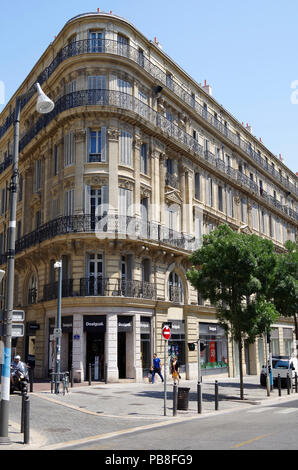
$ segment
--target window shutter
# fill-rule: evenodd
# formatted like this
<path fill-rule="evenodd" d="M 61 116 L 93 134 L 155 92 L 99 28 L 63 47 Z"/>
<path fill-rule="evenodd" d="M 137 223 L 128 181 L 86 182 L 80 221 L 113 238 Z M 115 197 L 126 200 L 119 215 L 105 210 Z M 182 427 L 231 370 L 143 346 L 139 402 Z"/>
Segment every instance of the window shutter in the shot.
<path fill-rule="evenodd" d="M 107 160 L 107 139 L 106 141 L 107 128 L 104 126 L 102 126 L 101 129 L 101 160 L 102 162 L 106 162 Z"/>
<path fill-rule="evenodd" d="M 90 197 L 91 193 L 91 189 L 90 185 L 85 185 L 84 188 L 84 211 L 85 215 L 89 215 L 91 214 Z"/>

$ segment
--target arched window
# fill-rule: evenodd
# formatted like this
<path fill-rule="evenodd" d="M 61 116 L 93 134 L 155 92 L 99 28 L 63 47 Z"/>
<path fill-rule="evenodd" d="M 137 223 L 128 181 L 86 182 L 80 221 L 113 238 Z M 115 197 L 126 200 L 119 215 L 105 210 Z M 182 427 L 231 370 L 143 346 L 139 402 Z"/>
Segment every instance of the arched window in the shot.
<path fill-rule="evenodd" d="M 183 285 L 180 277 L 176 272 L 172 271 L 169 276 L 168 283 L 168 296 L 170 301 L 177 303 L 182 303 L 184 302 L 184 298 Z"/>
<path fill-rule="evenodd" d="M 37 301 L 37 278 L 35 274 L 32 274 L 29 281 L 28 288 L 28 305 L 33 304 L 35 304 Z"/>

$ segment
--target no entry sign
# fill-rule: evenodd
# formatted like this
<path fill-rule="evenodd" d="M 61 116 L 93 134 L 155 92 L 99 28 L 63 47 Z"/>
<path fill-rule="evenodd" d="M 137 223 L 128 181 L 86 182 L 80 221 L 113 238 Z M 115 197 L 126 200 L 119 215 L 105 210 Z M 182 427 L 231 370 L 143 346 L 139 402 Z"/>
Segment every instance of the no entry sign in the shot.
<path fill-rule="evenodd" d="M 169 327 L 170 326 L 164 326 L 162 330 L 162 334 L 165 340 L 169 340 L 170 336 L 171 336 L 171 331 Z"/>

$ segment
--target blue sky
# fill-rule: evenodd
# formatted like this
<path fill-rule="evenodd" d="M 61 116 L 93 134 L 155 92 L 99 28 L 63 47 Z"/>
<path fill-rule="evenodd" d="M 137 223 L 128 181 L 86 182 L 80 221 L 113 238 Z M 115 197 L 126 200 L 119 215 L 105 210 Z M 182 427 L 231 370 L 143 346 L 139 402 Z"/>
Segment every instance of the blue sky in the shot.
<path fill-rule="evenodd" d="M 297 36 L 298 0 L 252 0 L 245 2 L 233 0 L 184 0 L 164 0 L 145 2 L 134 0 L 100 0 L 95 1 L 53 0 L 49 2 L 15 0 L 14 2 L 2 2 L 0 24 L 0 79 L 5 85 L 5 102 L 7 102 L 32 68 L 38 59 L 69 19 L 82 12 L 110 11 L 129 20 L 149 39 L 157 38 L 166 53 L 199 83 L 206 79 L 213 89 L 213 97 L 240 121 L 251 125 L 255 136 L 262 139 L 264 144 L 275 154 L 282 154 L 285 163 L 293 172 L 297 172 L 298 138 L 298 104 L 291 103 L 291 97 L 295 90 L 291 88 L 291 83 L 298 79 Z M 298 102 L 298 83 L 295 97 Z M 0 104 L 0 113 L 4 106 Z"/>

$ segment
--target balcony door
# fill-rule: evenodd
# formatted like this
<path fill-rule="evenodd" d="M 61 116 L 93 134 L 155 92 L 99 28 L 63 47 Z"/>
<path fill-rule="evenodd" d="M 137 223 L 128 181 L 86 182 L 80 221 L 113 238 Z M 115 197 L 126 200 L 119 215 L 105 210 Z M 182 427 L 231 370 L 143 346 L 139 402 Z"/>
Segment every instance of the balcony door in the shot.
<path fill-rule="evenodd" d="M 89 31 L 89 52 L 98 53 L 104 52 L 103 51 L 103 40 L 104 36 L 102 31 Z"/>
<path fill-rule="evenodd" d="M 85 214 L 90 216 L 90 228 L 92 231 L 97 230 L 104 231 L 106 224 L 102 225 L 100 222 L 107 213 L 108 193 L 108 186 L 103 186 L 99 188 L 95 188 L 88 185 L 86 185 L 85 190 Z"/>
<path fill-rule="evenodd" d="M 88 275 L 86 280 L 87 282 L 87 295 L 104 295 L 104 291 L 103 266 L 103 254 L 93 253 L 88 255 L 87 268 L 87 273 Z"/>

